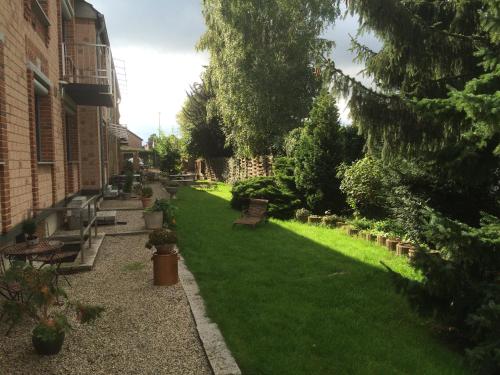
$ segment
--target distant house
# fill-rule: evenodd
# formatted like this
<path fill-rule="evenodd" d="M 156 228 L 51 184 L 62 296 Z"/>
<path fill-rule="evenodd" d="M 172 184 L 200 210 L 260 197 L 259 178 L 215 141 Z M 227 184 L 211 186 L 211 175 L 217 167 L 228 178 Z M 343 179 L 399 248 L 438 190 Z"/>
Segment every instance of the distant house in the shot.
<path fill-rule="evenodd" d="M 56 214 L 46 208 L 62 206 L 75 195 L 85 193 L 100 193 L 108 183 L 110 177 L 120 172 L 120 139 L 111 124 L 119 124 L 119 108 L 120 94 L 104 16 L 85 0 L 1 1 L 0 3 L 0 218 L 1 242 L 9 242 L 19 231 L 20 223 L 27 217 L 35 214 L 40 228 L 45 231 L 53 231 L 58 222 Z"/>

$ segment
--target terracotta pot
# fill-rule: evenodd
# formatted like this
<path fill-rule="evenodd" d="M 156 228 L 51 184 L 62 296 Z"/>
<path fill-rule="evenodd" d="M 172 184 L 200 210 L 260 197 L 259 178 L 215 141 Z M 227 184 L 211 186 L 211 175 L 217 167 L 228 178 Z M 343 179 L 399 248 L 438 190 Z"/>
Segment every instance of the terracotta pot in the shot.
<path fill-rule="evenodd" d="M 355 236 L 358 235 L 359 231 L 359 230 L 352 227 L 348 227 L 347 230 L 347 234 L 351 236 Z"/>
<path fill-rule="evenodd" d="M 308 218 L 308 223 L 311 224 L 320 224 L 322 221 L 322 217 L 320 216 L 314 215 L 310 215 Z"/>
<path fill-rule="evenodd" d="M 157 251 L 156 253 L 160 255 L 167 255 L 175 253 L 176 245 L 174 244 L 165 244 L 161 245 L 155 245 L 155 247 Z"/>
<path fill-rule="evenodd" d="M 386 242 L 387 238 L 385 236 L 381 235 L 377 235 L 377 244 L 382 246 L 386 246 Z"/>
<path fill-rule="evenodd" d="M 396 246 L 396 254 L 400 256 L 405 256 L 409 254 L 410 249 L 414 248 L 412 247 L 414 246 L 410 243 L 398 243 Z"/>
<path fill-rule="evenodd" d="M 144 212 L 144 216 L 145 224 L 147 229 L 161 229 L 163 226 L 163 212 L 161 211 L 155 211 L 153 212 Z"/>
<path fill-rule="evenodd" d="M 152 258 L 153 262 L 154 285 L 161 286 L 167 286 L 174 285 L 178 283 L 178 254 L 174 253 L 169 255 L 154 254 Z"/>
<path fill-rule="evenodd" d="M 401 241 L 394 239 L 386 239 L 386 244 L 387 248 L 391 251 L 396 251 L 396 248 L 397 244 Z"/>
<path fill-rule="evenodd" d="M 39 243 L 39 239 L 38 236 L 34 235 L 34 236 L 30 238 L 31 237 L 26 237 L 26 242 L 28 246 L 34 246 L 38 244 Z"/>
<path fill-rule="evenodd" d="M 141 200 L 143 208 L 146 208 L 151 206 L 152 202 L 152 197 L 147 197 L 149 198 L 143 197 L 142 196 Z"/>

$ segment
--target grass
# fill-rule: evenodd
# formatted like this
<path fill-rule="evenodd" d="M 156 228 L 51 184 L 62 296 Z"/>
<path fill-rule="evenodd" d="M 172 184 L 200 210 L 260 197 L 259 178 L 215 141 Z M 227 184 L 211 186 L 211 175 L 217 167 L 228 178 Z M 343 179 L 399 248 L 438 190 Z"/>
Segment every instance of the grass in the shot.
<path fill-rule="evenodd" d="M 395 270 L 409 277 L 418 277 L 405 260 L 397 257 L 383 248 L 345 235 L 341 231 L 298 223 L 273 220 L 255 230 L 248 228 L 231 228 L 232 223 L 239 213 L 229 208 L 230 191 L 228 185 L 222 185 L 217 189 L 205 192 L 183 187 L 179 192 L 177 220 L 181 251 L 197 280 L 211 319 L 218 324 L 235 358 L 245 375 L 392 374 L 463 374 L 467 372 L 461 356 L 451 351 L 431 335 L 426 325 L 411 312 L 404 297 L 396 294 L 388 274 L 379 262 L 383 261 Z"/>
<path fill-rule="evenodd" d="M 142 270 L 145 266 L 145 264 L 141 262 L 130 262 L 132 263 L 125 264 L 122 268 L 123 271 L 128 272 L 133 272 Z"/>

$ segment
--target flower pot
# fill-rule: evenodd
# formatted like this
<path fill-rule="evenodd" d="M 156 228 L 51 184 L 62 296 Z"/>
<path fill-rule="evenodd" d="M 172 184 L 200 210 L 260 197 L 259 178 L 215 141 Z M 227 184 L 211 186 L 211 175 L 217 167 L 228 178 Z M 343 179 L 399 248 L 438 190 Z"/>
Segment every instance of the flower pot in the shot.
<path fill-rule="evenodd" d="M 153 212 L 144 212 L 144 216 L 145 224 L 147 229 L 159 229 L 163 227 L 163 212 L 161 211 L 155 211 Z"/>
<path fill-rule="evenodd" d="M 308 218 L 308 223 L 311 224 L 320 224 L 322 221 L 322 217 L 317 215 L 310 215 Z"/>
<path fill-rule="evenodd" d="M 143 197 L 142 196 L 141 200 L 143 208 L 146 208 L 151 206 L 152 202 L 152 197 L 147 197 L 149 198 Z"/>
<path fill-rule="evenodd" d="M 398 243 L 396 246 L 396 254 L 400 256 L 405 256 L 409 254 L 410 250 L 410 249 L 414 249 L 413 245 L 410 243 Z"/>
<path fill-rule="evenodd" d="M 178 254 L 176 253 L 167 255 L 163 255 L 156 253 L 152 256 L 153 263 L 154 285 L 159 286 L 169 286 L 174 285 L 178 283 Z"/>
<path fill-rule="evenodd" d="M 386 245 L 389 250 L 392 251 L 396 252 L 396 248 L 397 244 L 401 241 L 394 239 L 387 239 L 386 241 Z"/>
<path fill-rule="evenodd" d="M 39 242 L 39 238 L 35 235 L 31 237 L 26 237 L 26 241 L 28 246 L 34 246 L 38 244 Z"/>
<path fill-rule="evenodd" d="M 32 336 L 32 343 L 35 350 L 39 355 L 46 355 L 46 356 L 58 354 L 61 350 L 62 346 L 64 342 L 65 335 L 64 331 L 55 334 L 55 338 L 52 340 L 46 340 L 34 334 Z"/>
<path fill-rule="evenodd" d="M 177 199 L 176 195 L 178 188 L 176 187 L 167 186 L 166 189 L 166 190 L 170 195 L 171 199 Z"/>
<path fill-rule="evenodd" d="M 377 235 L 377 244 L 382 246 L 386 246 L 386 242 L 387 238 L 385 236 L 381 235 Z"/>
<path fill-rule="evenodd" d="M 165 244 L 161 245 L 155 245 L 155 247 L 157 251 L 156 253 L 160 255 L 167 255 L 175 253 L 176 245 L 174 244 Z"/>
<path fill-rule="evenodd" d="M 348 227 L 347 230 L 347 234 L 351 236 L 357 236 L 359 232 L 359 230 L 352 227 Z"/>

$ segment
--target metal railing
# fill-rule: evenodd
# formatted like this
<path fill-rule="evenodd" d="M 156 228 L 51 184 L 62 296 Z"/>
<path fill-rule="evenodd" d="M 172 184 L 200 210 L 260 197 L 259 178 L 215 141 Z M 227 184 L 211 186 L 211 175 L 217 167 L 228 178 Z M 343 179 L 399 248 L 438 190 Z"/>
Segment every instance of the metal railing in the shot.
<path fill-rule="evenodd" d="M 113 94 L 114 90 L 114 77 L 111 51 L 109 46 L 102 44 L 79 43 L 71 44 L 62 43 L 63 56 L 63 77 L 66 82 L 73 83 L 97 85 L 106 87 L 106 94 Z"/>
<path fill-rule="evenodd" d="M 92 225 L 94 228 L 94 240 L 98 236 L 97 207 L 97 201 L 100 197 L 100 195 L 94 195 L 85 202 L 81 207 L 77 208 L 60 207 L 48 208 L 30 209 L 30 211 L 35 212 L 45 211 L 46 212 L 57 212 L 78 211 L 80 226 L 79 231 L 80 239 L 79 237 L 81 258 L 81 263 L 85 263 L 85 253 L 84 249 L 86 240 L 85 236 L 88 234 L 88 244 L 87 248 L 90 249 L 92 245 Z M 87 211 L 87 218 L 84 217 L 84 212 Z M 85 220 L 88 224 L 84 225 Z M 93 204 L 93 212 L 91 208 Z"/>

